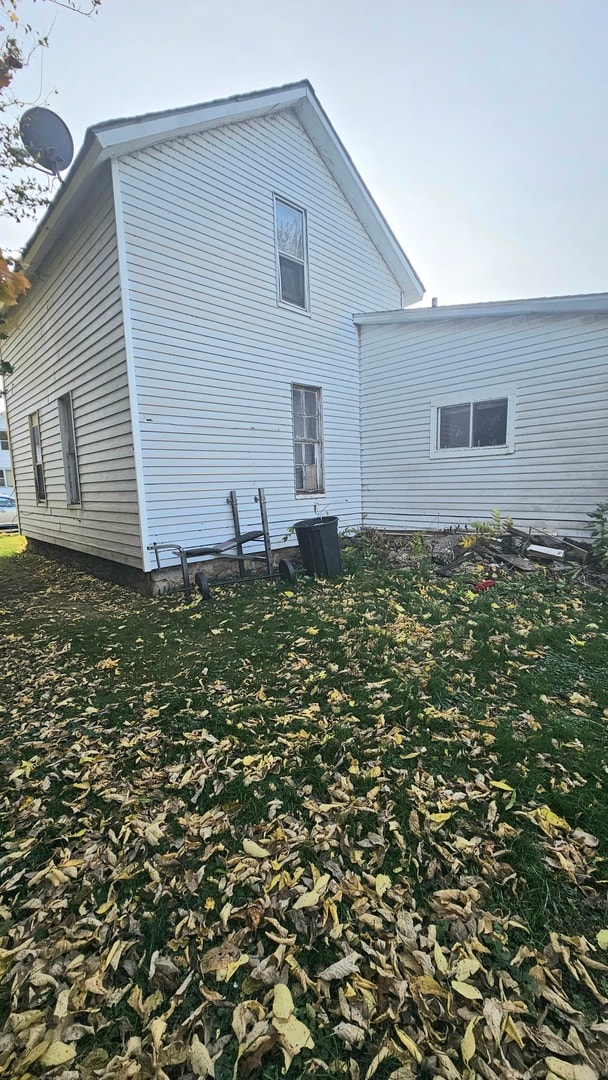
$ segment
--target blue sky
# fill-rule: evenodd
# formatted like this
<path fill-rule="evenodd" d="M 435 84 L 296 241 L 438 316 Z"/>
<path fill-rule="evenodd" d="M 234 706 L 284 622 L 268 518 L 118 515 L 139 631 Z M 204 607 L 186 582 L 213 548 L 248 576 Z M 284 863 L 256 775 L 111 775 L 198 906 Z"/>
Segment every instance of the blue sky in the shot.
<path fill-rule="evenodd" d="M 117 0 L 104 0 L 98 15 L 91 21 L 40 2 L 21 5 L 35 26 L 47 30 L 54 19 L 49 49 L 39 53 L 16 87 L 32 103 L 46 102 L 66 120 L 79 147 L 87 125 L 106 119 L 173 107 L 307 78 L 428 290 L 425 303 L 433 296 L 446 303 L 608 290 L 608 139 L 608 0 L 369 0 Z M 3 223 L 4 244 L 23 243 L 32 226 L 18 232 Z"/>

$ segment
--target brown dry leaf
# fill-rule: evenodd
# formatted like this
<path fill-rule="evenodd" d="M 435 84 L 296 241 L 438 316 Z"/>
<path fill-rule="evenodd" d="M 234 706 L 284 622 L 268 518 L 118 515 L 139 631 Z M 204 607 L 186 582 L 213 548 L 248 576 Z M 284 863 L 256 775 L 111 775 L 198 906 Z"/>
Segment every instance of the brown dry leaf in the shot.
<path fill-rule="evenodd" d="M 365 1031 L 356 1025 L 342 1020 L 332 1031 L 344 1044 L 350 1050 L 363 1046 L 367 1037 Z"/>
<path fill-rule="evenodd" d="M 351 975 L 359 972 L 359 963 L 361 960 L 361 955 L 355 952 L 351 952 L 341 960 L 336 962 L 323 970 L 317 977 L 326 982 L 334 980 L 341 980 Z"/>

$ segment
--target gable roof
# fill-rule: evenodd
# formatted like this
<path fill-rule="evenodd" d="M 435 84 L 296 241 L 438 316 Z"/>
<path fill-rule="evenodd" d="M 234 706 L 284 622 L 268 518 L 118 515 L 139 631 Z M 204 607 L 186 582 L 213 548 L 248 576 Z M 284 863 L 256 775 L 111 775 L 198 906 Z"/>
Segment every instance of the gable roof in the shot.
<path fill-rule="evenodd" d="M 24 252 L 23 260 L 33 264 L 46 248 L 48 240 L 58 234 L 62 224 L 71 220 L 70 211 L 79 195 L 92 180 L 103 163 L 166 140 L 201 132 L 215 127 L 269 115 L 288 109 L 293 110 L 333 177 L 400 286 L 406 305 L 422 299 L 424 287 L 358 172 L 321 106 L 310 83 L 304 80 L 284 86 L 180 108 L 99 123 L 87 129 L 84 142 L 59 192 L 35 231 Z"/>

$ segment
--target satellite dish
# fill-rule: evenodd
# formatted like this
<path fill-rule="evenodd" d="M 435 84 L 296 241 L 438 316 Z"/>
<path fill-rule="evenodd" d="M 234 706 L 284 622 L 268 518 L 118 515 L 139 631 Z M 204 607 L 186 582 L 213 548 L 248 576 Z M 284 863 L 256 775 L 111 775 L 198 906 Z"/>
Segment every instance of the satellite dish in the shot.
<path fill-rule="evenodd" d="M 19 127 L 22 140 L 28 152 L 41 167 L 56 175 L 67 168 L 72 161 L 74 149 L 73 142 L 69 129 L 61 118 L 51 110 L 40 107 L 33 107 L 25 112 L 21 118 Z"/>

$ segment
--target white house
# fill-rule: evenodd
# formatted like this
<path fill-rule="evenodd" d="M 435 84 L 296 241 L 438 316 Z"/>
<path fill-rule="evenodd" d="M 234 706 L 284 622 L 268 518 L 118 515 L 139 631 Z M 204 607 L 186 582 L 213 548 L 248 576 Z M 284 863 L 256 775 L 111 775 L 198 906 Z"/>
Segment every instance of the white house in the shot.
<path fill-rule="evenodd" d="M 608 294 L 602 294 L 462 305 L 356 315 L 361 337 L 361 372 L 363 505 L 368 525 L 394 529 L 442 528 L 490 519 L 495 506 L 523 527 L 536 526 L 582 535 L 588 530 L 587 513 L 608 496 Z"/>
<path fill-rule="evenodd" d="M 12 467 L 9 444 L 8 431 L 8 427 L 4 402 L 0 398 L 0 496 L 13 495 L 14 488 Z"/>
<path fill-rule="evenodd" d="M 422 285 L 358 174 L 308 83 L 95 126 L 25 253 L 32 287 L 11 316 L 4 354 L 15 370 L 7 380 L 7 401 L 21 529 L 32 541 L 82 553 L 106 571 L 122 565 L 149 575 L 155 564 L 150 544 L 175 542 L 187 547 L 219 543 L 233 532 L 227 492 L 238 491 L 243 529 L 257 525 L 256 489 L 265 488 L 273 542 L 279 542 L 294 521 L 328 509 L 345 527 L 365 520 L 392 528 L 450 524 L 488 514 L 494 504 L 517 517 L 520 506 L 539 523 L 585 527 L 585 514 L 607 492 L 605 428 L 594 474 L 583 495 L 578 480 L 594 436 L 571 443 L 573 424 L 560 428 L 560 401 L 580 405 L 580 427 L 605 416 L 607 297 L 581 298 L 582 307 L 569 313 L 551 300 L 540 314 L 528 308 L 477 315 L 464 309 L 402 310 L 422 299 Z M 443 445 L 456 419 L 480 413 L 476 402 L 508 400 L 504 421 L 487 406 L 486 421 L 505 443 L 479 447 L 479 421 L 469 419 L 470 444 Z M 550 473 L 574 467 L 573 502 L 565 507 L 545 485 Z M 537 494 L 530 497 L 531 426 L 537 424 Z M 538 374 L 536 404 L 518 392 L 539 363 Z M 588 385 L 573 399 L 576 371 L 588 370 Z M 447 413 L 449 401 L 462 411 Z"/>

